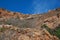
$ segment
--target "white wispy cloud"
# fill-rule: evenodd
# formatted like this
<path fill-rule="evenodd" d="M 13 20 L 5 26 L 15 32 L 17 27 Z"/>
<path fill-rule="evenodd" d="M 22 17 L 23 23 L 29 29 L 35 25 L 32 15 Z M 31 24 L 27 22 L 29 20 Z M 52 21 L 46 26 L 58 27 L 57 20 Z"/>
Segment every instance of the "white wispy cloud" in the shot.
<path fill-rule="evenodd" d="M 34 8 L 34 10 L 33 10 L 35 14 L 37 13 L 38 14 L 44 12 L 46 12 L 56 4 L 57 0 L 34 0 L 32 4 L 32 5 Z M 51 5 L 53 6 L 50 6 Z"/>

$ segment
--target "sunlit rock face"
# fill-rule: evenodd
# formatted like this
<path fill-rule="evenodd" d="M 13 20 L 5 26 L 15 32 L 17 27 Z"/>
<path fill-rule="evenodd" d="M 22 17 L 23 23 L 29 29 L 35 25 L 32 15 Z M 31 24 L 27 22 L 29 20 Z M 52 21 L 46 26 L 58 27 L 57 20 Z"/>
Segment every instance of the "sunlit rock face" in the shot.
<path fill-rule="evenodd" d="M 0 40 L 60 40 L 55 36 L 51 35 L 46 29 L 42 29 L 30 28 L 20 28 L 10 25 L 0 25 L 1 27 L 0 28 L 4 29 L 5 30 L 0 30 Z"/>
<path fill-rule="evenodd" d="M 49 28 L 51 28 L 53 29 L 56 27 L 60 24 L 60 8 L 57 9 L 55 10 L 52 10 L 44 14 L 34 14 L 34 15 L 29 15 L 29 14 L 22 14 L 18 12 L 10 12 L 10 11 L 0 8 L 0 21 L 3 22 L 5 24 L 4 22 L 6 22 L 8 20 L 9 21 L 13 24 L 15 25 L 15 23 L 14 22 L 17 22 L 18 25 L 17 26 L 22 26 L 22 25 L 30 26 L 30 27 L 33 27 L 33 28 L 36 27 L 36 28 L 39 28 L 40 26 L 44 24 L 47 24 L 47 26 L 49 26 Z M 15 21 L 13 22 L 13 21 Z M 13 22 L 13 23 L 12 22 Z M 27 25 L 28 24 L 28 25 Z M 53 27 L 52 27 L 53 26 Z"/>
<path fill-rule="evenodd" d="M 60 8 L 56 9 L 57 10 L 52 10 L 44 14 L 45 13 L 41 14 L 31 14 L 33 15 L 18 13 L 20 12 L 13 12 L 0 8 L 0 33 L 1 31 L 0 35 L 0 39 L 3 40 L 59 40 L 59 38 L 55 35 L 50 34 L 50 33 L 46 28 L 42 28 L 42 25 L 47 25 L 48 28 L 54 30 L 58 27 L 59 24 L 60 26 Z"/>

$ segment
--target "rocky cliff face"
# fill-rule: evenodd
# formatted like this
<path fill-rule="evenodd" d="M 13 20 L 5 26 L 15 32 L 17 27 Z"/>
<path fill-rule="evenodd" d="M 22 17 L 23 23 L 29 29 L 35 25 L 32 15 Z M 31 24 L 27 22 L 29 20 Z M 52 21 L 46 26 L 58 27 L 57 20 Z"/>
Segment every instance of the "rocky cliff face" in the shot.
<path fill-rule="evenodd" d="M 60 26 L 60 8 L 50 11 L 44 14 L 36 14 L 32 15 L 26 14 L 22 14 L 18 12 L 13 12 L 0 8 L 0 40 L 59 40 L 58 35 L 57 37 L 54 33 L 54 35 L 50 33 L 51 31 L 49 30 L 53 30 L 57 31 L 55 29 L 59 27 L 60 27 L 59 24 Z M 46 28 L 46 26 L 47 26 L 47 27 Z"/>
<path fill-rule="evenodd" d="M 0 25 L 0 40 L 60 40 L 55 36 L 51 35 L 46 29 L 42 29 L 30 28 L 21 28 L 10 25 Z"/>

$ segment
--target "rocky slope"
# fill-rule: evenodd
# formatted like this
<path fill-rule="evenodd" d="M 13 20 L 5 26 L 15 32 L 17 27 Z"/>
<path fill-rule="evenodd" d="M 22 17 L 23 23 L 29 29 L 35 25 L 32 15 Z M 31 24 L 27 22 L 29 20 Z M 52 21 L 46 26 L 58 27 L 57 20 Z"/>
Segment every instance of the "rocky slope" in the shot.
<path fill-rule="evenodd" d="M 31 15 L 27 14 L 22 14 L 18 12 L 13 12 L 0 8 L 0 40 L 59 40 L 60 36 L 59 37 L 55 35 L 56 28 L 58 28 L 59 27 L 60 29 L 60 8 L 50 11 L 44 14 L 35 14 Z M 54 33 L 55 34 L 52 33 L 53 31 Z"/>
<path fill-rule="evenodd" d="M 0 29 L 1 27 L 0 32 L 0 40 L 59 40 L 56 36 L 50 35 L 50 33 L 45 29 L 40 29 L 32 28 L 34 29 L 30 28 L 20 28 L 10 25 L 0 25 Z"/>

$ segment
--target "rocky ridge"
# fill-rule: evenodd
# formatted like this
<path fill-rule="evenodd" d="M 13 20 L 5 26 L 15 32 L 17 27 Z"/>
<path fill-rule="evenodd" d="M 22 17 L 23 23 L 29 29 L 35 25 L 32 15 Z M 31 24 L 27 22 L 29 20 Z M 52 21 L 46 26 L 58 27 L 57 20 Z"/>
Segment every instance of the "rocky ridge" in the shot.
<path fill-rule="evenodd" d="M 32 15 L 26 14 L 22 14 L 18 12 L 13 12 L 0 8 L 0 40 L 60 40 L 56 35 L 49 34 L 51 33 L 44 27 L 43 28 L 43 24 L 44 26 L 48 26 L 49 29 L 55 30 L 60 24 L 60 8 L 50 11 L 44 14 L 36 14 Z"/>

